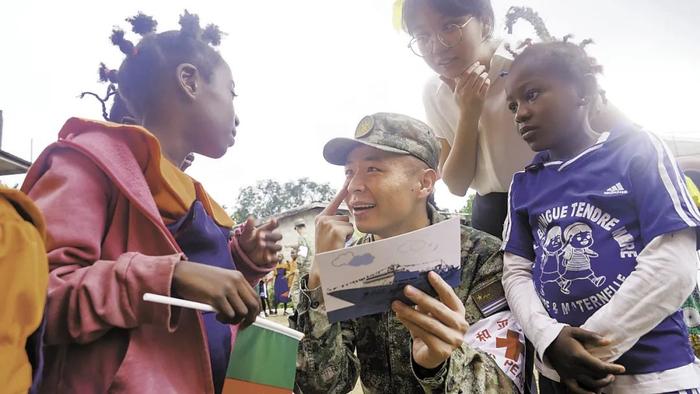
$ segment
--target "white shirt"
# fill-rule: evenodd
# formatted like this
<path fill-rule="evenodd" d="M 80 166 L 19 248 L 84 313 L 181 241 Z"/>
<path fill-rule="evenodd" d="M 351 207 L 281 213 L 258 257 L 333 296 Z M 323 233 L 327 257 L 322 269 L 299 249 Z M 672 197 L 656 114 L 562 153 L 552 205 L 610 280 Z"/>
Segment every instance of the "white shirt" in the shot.
<path fill-rule="evenodd" d="M 589 349 L 593 355 L 611 363 L 632 347 L 639 339 L 662 321 L 665 317 L 678 310 L 689 295 L 696 283 L 696 272 L 698 264 L 695 229 L 689 228 L 674 233 L 664 234 L 653 239 L 638 256 L 635 270 L 606 305 L 589 318 L 581 328 L 595 332 L 611 340 L 610 346 Z M 558 375 L 547 363 L 543 353 L 565 326 L 550 317 L 537 295 L 532 278 L 532 262 L 515 254 L 505 253 L 503 283 L 509 305 L 528 337 L 532 341 L 538 356 L 536 362 L 538 370 L 549 379 L 559 381 Z M 696 359 L 695 363 L 669 370 L 654 373 L 616 376 L 615 382 L 604 389 L 603 393 L 631 393 L 638 394 L 666 392 L 700 387 L 700 361 Z"/>
<path fill-rule="evenodd" d="M 534 153 L 519 135 L 514 120 L 514 116 L 507 108 L 504 78 L 500 76 L 501 72 L 508 70 L 513 59 L 504 47 L 505 42 L 501 42 L 490 61 L 489 76 L 491 84 L 480 118 L 477 138 L 475 175 L 470 187 L 482 195 L 494 192 L 507 192 L 514 173 L 521 170 L 532 160 Z M 437 137 L 444 139 L 452 146 L 458 125 L 460 112 L 450 88 L 436 75 L 429 80 L 424 88 L 423 99 L 427 122 L 433 130 Z"/>

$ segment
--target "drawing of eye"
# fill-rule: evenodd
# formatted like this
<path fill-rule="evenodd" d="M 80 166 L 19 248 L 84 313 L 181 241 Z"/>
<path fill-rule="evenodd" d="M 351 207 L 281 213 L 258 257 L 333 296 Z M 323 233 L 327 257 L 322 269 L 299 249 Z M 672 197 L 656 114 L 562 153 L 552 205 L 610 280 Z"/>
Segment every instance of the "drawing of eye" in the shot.
<path fill-rule="evenodd" d="M 683 308 L 683 318 L 685 322 L 688 327 L 696 327 L 700 326 L 700 312 L 696 309 L 689 307 L 685 307 L 687 308 Z"/>

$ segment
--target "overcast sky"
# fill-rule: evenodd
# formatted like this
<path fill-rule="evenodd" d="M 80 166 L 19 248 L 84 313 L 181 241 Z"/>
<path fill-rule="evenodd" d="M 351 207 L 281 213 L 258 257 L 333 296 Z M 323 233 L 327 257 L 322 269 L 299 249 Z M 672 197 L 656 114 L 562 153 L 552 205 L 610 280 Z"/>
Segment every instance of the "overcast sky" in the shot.
<path fill-rule="evenodd" d="M 202 24 L 217 23 L 227 34 L 220 49 L 233 71 L 239 97 L 234 104 L 241 120 L 236 145 L 219 161 L 198 157 L 188 172 L 198 179 L 220 203 L 232 206 L 240 188 L 265 177 L 285 181 L 303 176 L 340 187 L 344 171 L 324 162 L 321 153 L 325 141 L 336 136 L 351 136 L 358 121 L 366 114 L 383 111 L 400 112 L 424 119 L 421 97 L 422 86 L 432 71 L 406 48 L 408 36 L 393 29 L 391 14 L 393 0 L 318 0 L 142 1 L 2 1 L 0 29 L 0 105 L 5 117 L 3 149 L 30 160 L 32 140 L 34 157 L 53 140 L 64 121 L 70 116 L 101 117 L 98 102 L 76 98 L 83 89 L 103 92 L 106 87 L 97 82 L 97 66 L 101 60 L 116 69 L 123 56 L 108 40 L 113 24 L 129 28 L 124 19 L 140 10 L 157 18 L 159 31 L 176 28 L 178 16 L 185 8 L 200 15 Z M 509 1 L 494 0 L 498 33 L 503 35 L 503 16 L 510 5 L 530 5 L 541 14 L 553 35 L 575 34 L 578 40 L 590 37 L 598 44 L 588 48 L 606 70 L 601 80 L 610 100 L 637 122 L 662 135 L 700 135 L 696 94 L 700 89 L 700 28 L 696 19 L 700 12 L 699 0 L 615 0 L 559 1 L 531 0 Z M 465 199 L 452 197 L 442 185 L 436 195 L 440 206 L 459 209 Z M 519 25 L 518 35 L 533 36 L 527 25 Z M 3 180 L 9 184 L 22 179 L 13 176 Z"/>

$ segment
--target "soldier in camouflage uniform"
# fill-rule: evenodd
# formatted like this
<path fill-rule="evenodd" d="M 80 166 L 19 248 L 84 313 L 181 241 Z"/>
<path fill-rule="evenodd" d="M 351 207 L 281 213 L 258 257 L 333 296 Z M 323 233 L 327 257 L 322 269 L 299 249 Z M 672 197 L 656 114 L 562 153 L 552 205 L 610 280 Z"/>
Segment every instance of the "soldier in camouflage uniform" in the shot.
<path fill-rule="evenodd" d="M 313 257 L 313 251 L 305 235 L 306 225 L 305 221 L 302 219 L 297 219 L 294 223 L 294 228 L 298 235 L 298 241 L 295 247 L 297 255 L 297 275 L 291 288 L 292 300 L 295 306 L 299 304 L 299 292 L 300 278 L 310 273 L 311 262 Z"/>
<path fill-rule="evenodd" d="M 502 257 L 499 239 L 462 225 L 461 232 L 461 285 L 453 291 L 438 275 L 431 274 L 431 283 L 440 296 L 439 301 L 420 292 L 422 298 L 409 297 L 425 311 L 426 299 L 443 307 L 456 323 L 449 327 L 432 316 L 424 315 L 453 336 L 444 354 L 426 346 L 425 333 L 407 329 L 407 314 L 420 312 L 405 306 L 392 305 L 393 311 L 332 324 L 327 320 L 317 267 L 301 279 L 301 299 L 294 316 L 290 317 L 290 326 L 307 334 L 301 342 L 297 362 L 297 393 L 346 393 L 352 390 L 359 376 L 365 393 L 517 393 L 517 388 L 491 357 L 461 341 L 469 325 L 485 317 L 482 311 L 483 303 L 476 302 L 504 296 L 500 283 L 502 272 Z M 316 220 L 316 253 L 342 248 L 346 237 L 352 233 L 353 227 L 346 217 L 334 214 L 338 206 L 345 198 L 354 216 L 358 229 L 367 234 L 354 243 L 361 244 L 414 230 L 444 220 L 431 201 L 435 181 L 440 148 L 428 126 L 417 120 L 398 114 L 380 113 L 365 118 L 359 123 L 354 139 L 334 139 L 324 147 L 324 158 L 333 164 L 346 166 L 347 182 L 336 198 Z M 404 215 L 410 226 L 392 226 L 404 219 L 395 215 L 408 207 Z M 396 171 L 405 173 L 397 178 Z M 361 207 L 356 201 L 363 198 Z"/>

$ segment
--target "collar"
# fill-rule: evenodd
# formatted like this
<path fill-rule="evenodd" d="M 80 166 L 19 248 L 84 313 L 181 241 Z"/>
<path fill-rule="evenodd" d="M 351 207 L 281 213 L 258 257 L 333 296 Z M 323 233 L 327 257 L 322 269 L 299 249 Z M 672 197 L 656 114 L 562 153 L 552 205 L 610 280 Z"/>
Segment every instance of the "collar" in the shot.
<path fill-rule="evenodd" d="M 609 131 L 602 133 L 594 144 L 572 158 L 564 161 L 560 160 L 551 162 L 548 150 L 537 153 L 533 160 L 529 165 L 525 167 L 525 171 L 533 171 L 545 168 L 551 166 L 558 166 L 557 170 L 561 171 L 576 161 L 590 153 L 601 148 L 606 144 L 617 140 L 626 137 L 629 133 L 638 131 L 642 128 L 634 123 L 624 122 L 618 124 Z"/>
<path fill-rule="evenodd" d="M 164 219 L 173 219 L 186 215 L 195 199 L 201 201 L 207 211 L 218 225 L 225 227 L 233 227 L 234 223 L 222 207 L 217 204 L 204 190 L 201 184 L 187 175 L 162 156 L 160 144 L 157 138 L 145 128 L 137 125 L 129 125 L 78 118 L 70 118 L 59 132 L 59 140 L 72 141 L 84 134 L 100 130 L 100 133 L 123 142 L 139 163 L 140 168 L 134 169 L 143 174 L 157 207 Z"/>
<path fill-rule="evenodd" d="M 609 132 L 604 132 L 599 137 L 594 144 L 584 150 L 572 158 L 565 161 L 561 160 L 550 160 L 550 151 L 544 151 L 537 153 L 530 165 L 525 167 L 525 171 L 536 171 L 551 166 L 558 166 L 558 171 L 562 170 L 577 160 L 596 150 L 600 149 L 610 137 L 611 133 Z"/>

